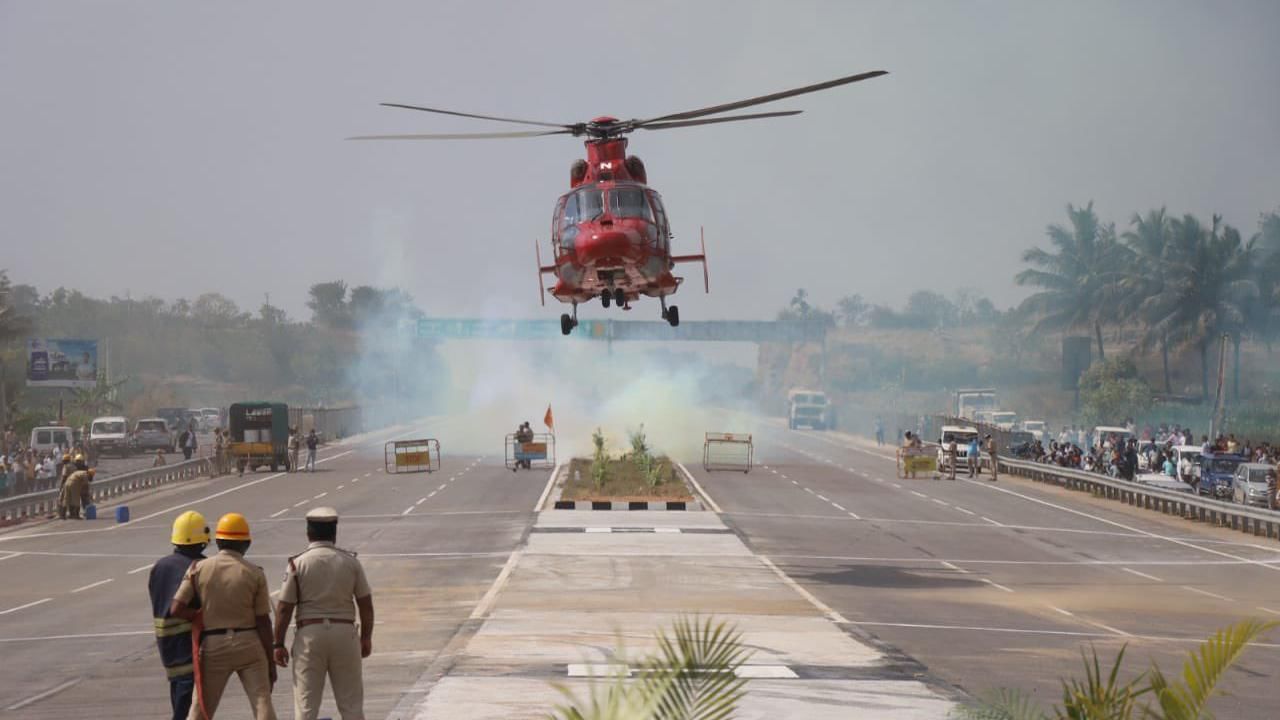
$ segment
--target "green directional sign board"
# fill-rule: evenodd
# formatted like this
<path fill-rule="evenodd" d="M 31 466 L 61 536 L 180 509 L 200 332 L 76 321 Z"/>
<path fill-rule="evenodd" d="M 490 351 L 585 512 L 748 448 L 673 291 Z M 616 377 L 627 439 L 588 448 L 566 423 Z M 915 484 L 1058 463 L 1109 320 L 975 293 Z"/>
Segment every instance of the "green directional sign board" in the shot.
<path fill-rule="evenodd" d="M 571 338 L 616 341 L 770 342 L 793 343 L 807 340 L 820 341 L 826 329 L 815 323 L 760 321 L 692 321 L 673 328 L 665 322 L 647 321 L 582 320 L 571 334 Z M 417 334 L 420 338 L 442 340 L 488 339 L 509 340 L 537 340 L 561 338 L 559 320 L 505 320 L 462 318 L 423 318 L 418 321 Z"/>

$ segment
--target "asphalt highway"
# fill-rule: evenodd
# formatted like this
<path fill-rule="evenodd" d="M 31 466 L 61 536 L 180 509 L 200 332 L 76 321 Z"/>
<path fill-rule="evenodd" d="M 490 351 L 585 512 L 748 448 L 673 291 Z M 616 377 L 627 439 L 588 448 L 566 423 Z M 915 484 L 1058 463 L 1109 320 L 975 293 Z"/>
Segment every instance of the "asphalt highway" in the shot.
<path fill-rule="evenodd" d="M 878 639 L 923 663 L 932 674 L 976 696 L 1001 687 L 1020 688 L 1048 703 L 1058 698 L 1064 673 L 1081 674 L 1080 650 L 1094 645 L 1106 663 L 1127 643 L 1129 666 L 1136 674 L 1156 661 L 1167 675 L 1179 674 L 1185 653 L 1219 628 L 1246 617 L 1280 620 L 1280 543 L 1160 515 L 1011 477 L 949 480 L 897 479 L 892 449 L 845 435 L 775 429 L 756 437 L 762 465 L 748 475 L 690 468 L 731 524 L 751 545 L 840 615 L 850 631 Z M 1273 684 L 1280 657 L 1280 632 L 1250 650 L 1223 683 L 1230 696 L 1216 699 L 1211 706 L 1223 718 L 1280 717 L 1280 699 Z"/>
<path fill-rule="evenodd" d="M 1058 697 L 1060 677 L 1080 669 L 1080 650 L 1092 644 L 1107 660 L 1127 643 L 1134 672 L 1156 660 L 1167 673 L 1177 673 L 1184 653 L 1216 629 L 1244 617 L 1280 618 L 1280 545 L 1014 479 L 897 479 L 890 449 L 837 433 L 792 432 L 768 424 L 755 436 L 759 466 L 750 473 L 706 472 L 688 458 L 687 465 L 731 530 L 807 592 L 844 631 L 916 664 L 928 681 L 974 693 L 1014 686 L 1050 701 Z M 163 716 L 168 689 L 155 651 L 145 587 L 149 563 L 169 551 L 168 528 L 177 513 L 194 507 L 213 522 L 225 511 L 246 512 L 255 535 L 248 559 L 263 565 L 274 590 L 282 577 L 287 556 L 304 549 L 302 514 L 321 503 L 340 510 L 339 545 L 358 551 L 374 588 L 378 617 L 374 654 L 366 663 L 366 711 L 369 718 L 394 717 L 411 687 L 421 687 L 444 650 L 465 642 L 477 608 L 492 604 L 504 564 L 528 538 L 550 475 L 546 470 L 514 474 L 502 467 L 500 447 L 487 456 L 449 456 L 447 427 L 433 428 L 447 448 L 441 473 L 391 476 L 383 471 L 383 440 L 424 434 L 407 428 L 327 446 L 316 473 L 232 476 L 177 486 L 127 499 L 134 521 L 121 527 L 108 520 L 30 523 L 0 534 L 0 652 L 6 661 L 0 677 L 0 716 L 30 718 L 126 718 Z M 1280 638 L 1274 634 L 1252 649 L 1223 682 L 1230 694 L 1211 705 L 1221 718 L 1280 717 L 1280 700 L 1273 688 Z M 249 709 L 234 681 L 219 718 L 247 718 Z M 292 716 L 287 671 L 274 692 L 280 716 Z M 706 613 L 750 612 L 737 607 L 705 607 Z M 715 573 L 690 574 L 713 584 Z"/>

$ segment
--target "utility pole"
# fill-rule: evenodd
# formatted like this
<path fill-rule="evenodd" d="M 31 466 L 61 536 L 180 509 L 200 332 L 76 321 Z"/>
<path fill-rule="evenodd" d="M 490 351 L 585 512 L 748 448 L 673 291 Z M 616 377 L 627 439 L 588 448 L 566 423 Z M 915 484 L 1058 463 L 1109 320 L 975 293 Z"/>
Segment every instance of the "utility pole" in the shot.
<path fill-rule="evenodd" d="M 1230 336 L 1225 333 L 1221 337 L 1218 369 L 1216 380 L 1216 390 L 1212 416 L 1210 424 L 1210 439 L 1213 440 L 1222 431 L 1225 418 L 1225 405 L 1223 395 L 1225 372 L 1226 348 Z"/>

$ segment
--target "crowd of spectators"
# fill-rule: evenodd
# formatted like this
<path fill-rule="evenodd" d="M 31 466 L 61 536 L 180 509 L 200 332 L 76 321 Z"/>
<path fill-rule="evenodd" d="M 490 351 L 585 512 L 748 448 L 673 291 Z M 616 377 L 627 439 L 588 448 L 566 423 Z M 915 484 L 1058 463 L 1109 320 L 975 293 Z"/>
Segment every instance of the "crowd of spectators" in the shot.
<path fill-rule="evenodd" d="M 65 456 L 73 449 L 59 447 L 43 452 L 21 444 L 12 426 L 6 429 L 0 441 L 0 498 L 26 493 L 58 488 Z"/>

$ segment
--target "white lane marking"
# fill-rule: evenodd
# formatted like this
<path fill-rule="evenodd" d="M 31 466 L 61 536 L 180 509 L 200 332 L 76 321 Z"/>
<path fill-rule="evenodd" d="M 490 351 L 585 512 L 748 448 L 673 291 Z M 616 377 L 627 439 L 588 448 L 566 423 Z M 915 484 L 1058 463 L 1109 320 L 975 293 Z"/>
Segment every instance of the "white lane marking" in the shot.
<path fill-rule="evenodd" d="M 73 640 L 118 637 L 141 635 L 146 635 L 150 636 L 154 634 L 154 630 L 140 630 L 136 631 L 127 631 L 100 633 L 75 634 L 25 637 L 0 638 L 0 643 L 37 642 L 56 640 Z"/>
<path fill-rule="evenodd" d="M 419 504 L 427 499 L 428 499 L 435 496 L 439 491 L 433 491 L 427 495 L 424 499 L 419 501 Z"/>
<path fill-rule="evenodd" d="M 946 502 L 936 498 L 931 498 L 934 503 L 940 504 L 940 505 L 949 507 L 951 505 L 950 504 Z"/>
<path fill-rule="evenodd" d="M 360 480 L 360 478 L 354 478 L 350 481 L 353 483 L 358 483 Z"/>
<path fill-rule="evenodd" d="M 275 518 L 287 512 L 290 508 L 286 508 L 276 512 L 269 516 L 271 518 Z"/>
<path fill-rule="evenodd" d="M 682 463 L 678 462 L 676 464 L 695 489 L 706 501 L 708 505 L 715 513 L 719 514 L 723 512 L 720 507 L 702 487 Z"/>
<path fill-rule="evenodd" d="M 363 477 L 367 478 L 372 474 L 370 473 L 365 473 L 363 476 Z"/>
<path fill-rule="evenodd" d="M 1073 613 L 1067 610 L 1057 607 L 1058 606 L 1048 605 L 1051 609 L 1063 615 L 1070 617 L 1076 617 Z"/>
<path fill-rule="evenodd" d="M 83 676 L 62 683 L 50 689 L 22 700 L 7 707 L 5 711 L 14 711 L 25 707 L 56 694 L 77 684 L 83 680 Z"/>
<path fill-rule="evenodd" d="M 583 532 L 590 533 L 601 533 L 608 534 L 613 532 L 613 529 L 610 527 L 587 527 Z"/>
<path fill-rule="evenodd" d="M 654 528 L 654 532 L 660 534 L 682 534 L 682 528 L 658 527 L 659 528 Z"/>
<path fill-rule="evenodd" d="M 1268 613 L 1276 615 L 1280 615 L 1280 611 L 1261 606 L 1257 606 L 1256 610 L 1257 609 Z"/>
<path fill-rule="evenodd" d="M 5 615 L 25 609 L 33 607 L 52 601 L 54 598 L 43 598 L 43 599 L 32 602 L 5 610 L 0 611 L 0 615 Z"/>
<path fill-rule="evenodd" d="M 814 491 L 811 489 L 807 487 L 803 488 L 803 489 L 810 494 L 814 494 Z"/>
<path fill-rule="evenodd" d="M 1125 567 L 1121 567 L 1122 570 L 1131 574 L 1150 580 L 1157 582 L 1164 582 L 1161 578 Z"/>
<path fill-rule="evenodd" d="M 799 485 L 798 481 L 794 480 L 789 481 L 794 485 L 799 486 Z"/>
<path fill-rule="evenodd" d="M 1213 598 L 1228 602 L 1234 602 L 1233 599 L 1219 594 L 1197 588 L 1192 586 L 1182 585 L 1181 588 L 1189 591 Z"/>
<path fill-rule="evenodd" d="M 894 482 L 896 483 L 892 483 L 893 487 L 897 488 L 898 489 L 902 489 L 902 485 L 898 483 Z"/>
<path fill-rule="evenodd" d="M 401 513 L 402 516 L 410 514 L 414 509 L 417 506 L 410 506 Z"/>
<path fill-rule="evenodd" d="M 824 603 L 790 577 L 769 559 L 760 555 L 756 557 L 786 584 L 833 622 L 842 623 L 849 622 L 842 615 Z"/>
<path fill-rule="evenodd" d="M 0 556 L 0 561 L 10 559 L 24 554 L 20 552 L 10 552 L 1 557 Z"/>
<path fill-rule="evenodd" d="M 861 520 L 861 517 L 849 510 L 848 515 L 851 517 L 856 520 Z"/>
<path fill-rule="evenodd" d="M 877 477 L 873 479 L 875 480 L 874 481 L 878 483 L 882 483 L 886 482 L 883 478 Z"/>
<path fill-rule="evenodd" d="M 1127 632 L 1101 623 L 1084 618 L 1080 618 L 1086 623 L 1105 630 L 1122 637 L 1133 637 L 1133 635 Z"/>
<path fill-rule="evenodd" d="M 965 508 L 960 506 L 954 506 L 955 509 L 961 512 L 965 513 L 969 515 L 976 515 L 976 513 Z"/>
<path fill-rule="evenodd" d="M 306 503 L 310 501 L 305 499 L 293 505 L 294 508 L 296 508 L 306 504 Z"/>
<path fill-rule="evenodd" d="M 504 587 L 523 554 L 522 550 L 517 549 L 511 553 L 498 576 L 469 616 L 471 620 L 483 619 L 488 615 L 496 601 L 498 595 Z"/>
<path fill-rule="evenodd" d="M 982 515 L 980 519 L 995 526 L 999 526 L 1003 527 L 1003 524 L 997 521 L 991 519 Z"/>
<path fill-rule="evenodd" d="M 442 485 L 438 486 L 437 491 L 444 490 L 447 486 L 447 484 L 440 484 Z M 450 478 L 451 482 L 453 478 Z"/>
<path fill-rule="evenodd" d="M 345 488 L 345 484 L 344 484 L 336 487 L 335 490 L 339 491 L 344 489 Z"/>
<path fill-rule="evenodd" d="M 84 591 L 113 582 L 114 582 L 114 578 L 109 578 L 85 585 L 70 591 L 70 594 L 77 594 Z"/>
<path fill-rule="evenodd" d="M 926 494 L 913 490 L 910 493 L 918 497 L 923 498 L 929 498 Z"/>
<path fill-rule="evenodd" d="M 131 575 L 139 573 L 149 569 L 153 566 L 153 563 L 150 563 L 128 571 L 127 574 Z"/>
<path fill-rule="evenodd" d="M 427 497 L 421 498 L 414 503 L 415 507 L 420 505 L 425 502 L 428 498 L 429 496 Z"/>
<path fill-rule="evenodd" d="M 787 475 L 784 473 L 783 473 L 779 475 L 780 478 L 785 479 L 789 479 Z"/>
<path fill-rule="evenodd" d="M 962 574 L 969 574 L 969 571 L 955 564 L 944 560 L 939 563 L 946 567 Z"/>
<path fill-rule="evenodd" d="M 1119 522 L 1013 491 L 1003 487 L 998 487 L 989 483 L 965 479 L 966 482 L 998 492 L 1018 497 L 1022 499 L 1117 527 L 1155 539 L 1161 540 L 1202 552 L 1217 555 L 1274 571 L 1280 572 L 1280 567 L 1221 551 L 1198 544 L 1151 532 Z"/>
<path fill-rule="evenodd" d="M 557 464 L 551 472 L 547 482 L 540 496 L 535 505 L 534 510 L 535 513 L 540 511 L 546 501 L 564 464 Z"/>
<path fill-rule="evenodd" d="M 843 512 L 847 512 L 846 508 L 845 508 L 839 504 L 834 502 L 830 503 L 837 509 Z"/>
<path fill-rule="evenodd" d="M 880 627 L 893 627 L 913 629 L 962 631 L 969 632 L 1041 635 L 1083 638 L 1112 638 L 1114 634 L 1105 634 L 1093 632 L 1024 628 L 969 626 L 911 623 L 901 623 L 870 621 L 851 621 L 847 624 L 857 626 Z M 1138 640 L 1161 642 L 1172 642 L 1198 644 L 1204 643 L 1202 637 L 1178 637 L 1143 635 L 1134 635 L 1125 633 L 1126 636 Z M 1251 643 L 1250 647 L 1259 647 L 1280 648 L 1280 644 L 1272 643 Z"/>
<path fill-rule="evenodd" d="M 312 497 L 314 498 L 312 499 L 320 499 L 324 497 L 329 493 L 325 492 L 322 492 Z"/>
<path fill-rule="evenodd" d="M 825 502 L 830 502 L 830 500 L 824 496 L 820 494 L 817 494 L 816 497 L 820 500 L 821 500 Z"/>
<path fill-rule="evenodd" d="M 1014 590 L 1006 586 L 1004 586 L 986 578 L 981 578 L 982 582 L 1008 593 L 1014 593 Z"/>
<path fill-rule="evenodd" d="M 129 524 L 136 524 L 159 516 L 166 515 L 180 509 L 187 508 L 218 498 L 245 488 L 250 487 L 288 474 L 283 472 L 260 478 L 196 499 L 139 517 L 132 519 Z M 348 450 L 316 461 L 318 465 L 352 454 L 355 450 Z M 124 527 L 127 525 L 114 525 L 110 528 Z"/>

